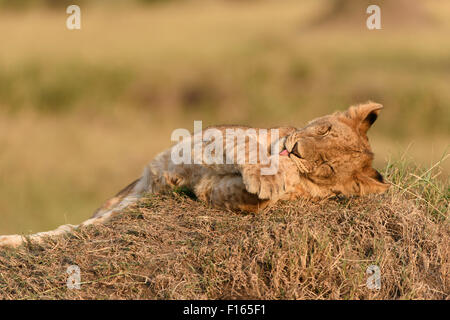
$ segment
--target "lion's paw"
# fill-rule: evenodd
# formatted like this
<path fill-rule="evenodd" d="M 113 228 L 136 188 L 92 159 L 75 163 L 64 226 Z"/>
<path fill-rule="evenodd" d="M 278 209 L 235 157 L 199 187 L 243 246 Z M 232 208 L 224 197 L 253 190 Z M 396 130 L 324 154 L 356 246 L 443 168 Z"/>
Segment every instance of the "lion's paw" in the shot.
<path fill-rule="evenodd" d="M 285 176 L 283 172 L 279 172 L 273 175 L 261 175 L 261 168 L 258 166 L 250 166 L 242 171 L 243 181 L 248 192 L 254 194 L 258 195 L 258 198 L 263 199 L 276 199 L 280 198 L 282 194 L 286 193 L 286 181 Z"/>

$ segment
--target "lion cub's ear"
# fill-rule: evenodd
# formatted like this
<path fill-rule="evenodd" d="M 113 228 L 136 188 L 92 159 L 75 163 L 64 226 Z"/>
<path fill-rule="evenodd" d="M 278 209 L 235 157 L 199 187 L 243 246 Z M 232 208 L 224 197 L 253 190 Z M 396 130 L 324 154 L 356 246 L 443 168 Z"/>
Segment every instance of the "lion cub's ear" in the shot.
<path fill-rule="evenodd" d="M 383 106 L 380 104 L 372 102 L 366 102 L 368 103 L 358 105 L 356 106 L 352 106 L 348 109 L 346 113 L 348 117 L 354 120 L 357 128 L 361 135 L 365 135 L 368 130 L 376 120 Z"/>
<path fill-rule="evenodd" d="M 381 174 L 376 170 L 372 168 L 368 168 L 362 172 L 356 174 L 355 181 L 357 192 L 361 195 L 376 193 L 382 193 L 386 191 L 390 186 L 390 184 L 385 182 Z"/>

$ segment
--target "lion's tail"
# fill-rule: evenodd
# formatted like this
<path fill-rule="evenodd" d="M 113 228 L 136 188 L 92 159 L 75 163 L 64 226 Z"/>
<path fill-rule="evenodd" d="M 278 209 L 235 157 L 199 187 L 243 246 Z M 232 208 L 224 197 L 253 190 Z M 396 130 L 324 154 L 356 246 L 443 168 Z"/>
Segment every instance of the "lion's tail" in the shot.
<path fill-rule="evenodd" d="M 119 213 L 126 207 L 137 202 L 144 192 L 147 184 L 144 180 L 149 178 L 144 176 L 144 177 L 137 179 L 128 185 L 113 197 L 105 202 L 99 209 L 97 209 L 92 217 L 78 225 L 74 225 L 68 224 L 59 226 L 57 229 L 25 236 L 21 235 L 12 235 L 0 236 L 0 247 L 18 247 L 28 240 L 39 243 L 42 242 L 43 238 L 45 237 L 62 235 L 71 232 L 80 226 L 84 226 L 92 224 L 99 224 L 105 222 L 115 215 Z"/>
<path fill-rule="evenodd" d="M 34 234 L 26 236 L 20 235 L 12 235 L 0 236 L 0 248 L 5 246 L 16 247 L 20 246 L 28 240 L 39 243 L 42 242 L 44 237 L 63 235 L 71 232 L 79 227 L 94 224 L 100 224 L 106 222 L 112 217 L 122 212 L 124 208 L 135 203 L 146 193 L 153 193 L 164 190 L 167 187 L 163 176 L 164 170 L 164 166 L 167 162 L 166 158 L 170 156 L 170 148 L 156 157 L 155 163 L 147 165 L 144 170 L 142 177 L 132 182 L 114 196 L 108 200 L 98 209 L 97 209 L 92 217 L 78 225 L 73 225 L 69 224 L 63 225 L 54 230 Z"/>

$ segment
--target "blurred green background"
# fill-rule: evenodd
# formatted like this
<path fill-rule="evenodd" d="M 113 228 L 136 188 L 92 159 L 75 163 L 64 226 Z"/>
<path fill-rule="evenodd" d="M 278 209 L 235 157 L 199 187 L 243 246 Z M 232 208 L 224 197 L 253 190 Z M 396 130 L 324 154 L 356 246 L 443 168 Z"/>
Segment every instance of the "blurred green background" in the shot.
<path fill-rule="evenodd" d="M 138 176 L 146 163 L 156 154 L 171 145 L 170 133 L 177 128 L 193 129 L 193 120 L 203 120 L 204 126 L 215 124 L 244 124 L 256 126 L 303 125 L 311 119 L 370 99 L 385 105 L 385 109 L 369 135 L 376 157 L 376 167 L 383 168 L 388 157 L 396 158 L 406 156 L 423 165 L 431 166 L 449 151 L 450 122 L 450 2 L 439 1 L 290 0 L 206 1 L 184 0 L 122 1 L 0 0 L 0 234 L 43 231 L 64 223 L 78 223 L 89 217 L 102 202 Z M 383 30 L 369 31 L 366 27 L 366 9 L 369 4 L 380 4 Z M 70 4 L 79 4 L 81 8 L 81 30 L 67 30 L 65 8 Z M 449 161 L 442 164 L 444 179 L 448 179 L 450 168 Z"/>

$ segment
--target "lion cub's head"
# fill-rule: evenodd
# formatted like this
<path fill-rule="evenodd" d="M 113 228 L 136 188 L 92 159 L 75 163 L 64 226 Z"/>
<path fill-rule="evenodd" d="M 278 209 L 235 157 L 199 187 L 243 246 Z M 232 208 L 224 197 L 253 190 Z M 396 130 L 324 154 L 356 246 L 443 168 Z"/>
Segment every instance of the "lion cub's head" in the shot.
<path fill-rule="evenodd" d="M 384 192 L 389 188 L 389 184 L 384 182 L 382 175 L 372 167 L 373 154 L 370 147 L 366 133 L 377 118 L 379 113 L 383 106 L 377 103 L 367 102 L 369 103 L 350 107 L 346 112 L 337 112 L 333 114 L 318 118 L 308 123 L 308 125 L 287 137 L 285 145 L 290 157 L 296 164 L 302 174 L 321 189 L 325 189 L 330 194 L 359 195 Z"/>

